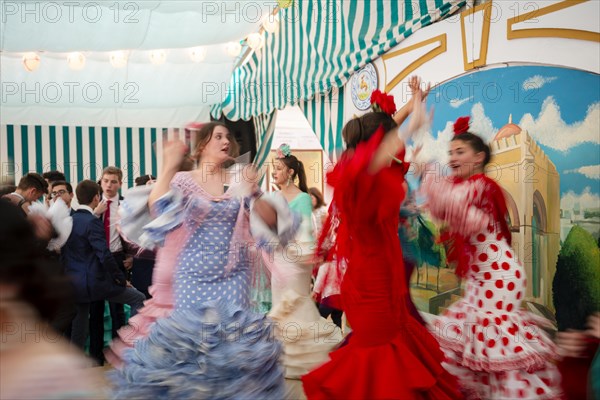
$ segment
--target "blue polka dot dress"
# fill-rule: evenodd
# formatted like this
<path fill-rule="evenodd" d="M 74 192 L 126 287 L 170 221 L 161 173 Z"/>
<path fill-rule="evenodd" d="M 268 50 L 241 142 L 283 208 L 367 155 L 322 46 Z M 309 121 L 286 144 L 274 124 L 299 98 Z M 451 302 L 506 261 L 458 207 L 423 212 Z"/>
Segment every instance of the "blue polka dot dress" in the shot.
<path fill-rule="evenodd" d="M 204 221 L 195 231 L 182 251 L 176 274 L 175 285 L 175 297 L 176 307 L 180 309 L 192 309 L 203 302 L 222 298 L 228 302 L 237 304 L 244 307 L 248 306 L 249 294 L 250 272 L 249 261 L 241 250 L 237 256 L 238 261 L 231 272 L 224 273 L 230 250 L 230 242 L 240 206 L 239 200 L 233 199 L 228 201 L 212 202 L 210 211 L 206 216 Z"/>
<path fill-rule="evenodd" d="M 115 398 L 132 399 L 164 398 L 175 399 L 277 399 L 284 398 L 284 377 L 281 363 L 282 347 L 273 337 L 272 325 L 264 315 L 254 313 L 249 308 L 251 260 L 246 252 L 247 246 L 240 239 L 240 229 L 247 229 L 248 202 L 226 196 L 213 197 L 196 184 L 190 173 L 177 173 L 171 184 L 173 191 L 182 195 L 164 204 L 159 199 L 155 206 L 160 219 L 165 214 L 177 214 L 177 224 L 170 218 L 164 224 L 167 236 L 176 229 L 186 229 L 185 239 L 175 244 L 167 240 L 166 244 L 179 246 L 174 283 L 174 310 L 170 316 L 156 320 L 147 338 L 138 341 L 133 348 L 124 353 L 124 368 L 112 375 Z"/>

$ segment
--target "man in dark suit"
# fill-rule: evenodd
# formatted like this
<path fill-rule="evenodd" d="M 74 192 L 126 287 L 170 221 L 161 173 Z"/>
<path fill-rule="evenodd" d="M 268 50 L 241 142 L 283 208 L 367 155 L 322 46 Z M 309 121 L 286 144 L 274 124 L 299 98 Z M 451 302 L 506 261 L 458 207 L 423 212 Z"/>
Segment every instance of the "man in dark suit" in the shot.
<path fill-rule="evenodd" d="M 122 198 L 119 194 L 123 176 L 122 170 L 114 166 L 104 168 L 99 184 L 102 192 L 100 200 L 93 213 L 100 219 L 103 225 L 108 247 L 123 274 L 128 278 L 132 262 L 132 256 L 126 253 L 127 249 L 117 229 L 119 218 L 118 212 L 119 204 Z M 104 361 L 104 323 L 105 301 L 93 302 L 90 306 L 90 354 L 101 366 Z M 118 329 L 127 323 L 123 305 L 109 301 L 109 306 L 112 325 L 112 338 L 116 337 Z"/>
<path fill-rule="evenodd" d="M 101 220 L 94 216 L 93 211 L 100 201 L 100 188 L 94 181 L 84 180 L 77 185 L 76 194 L 80 206 L 73 214 L 73 228 L 70 236 L 65 245 L 61 250 L 61 257 L 67 274 L 72 280 L 75 285 L 77 314 L 74 319 L 72 325 L 71 341 L 83 349 L 89 328 L 90 302 L 108 300 L 112 302 L 130 305 L 133 316 L 142 306 L 146 296 L 129 285 L 109 249 Z"/>

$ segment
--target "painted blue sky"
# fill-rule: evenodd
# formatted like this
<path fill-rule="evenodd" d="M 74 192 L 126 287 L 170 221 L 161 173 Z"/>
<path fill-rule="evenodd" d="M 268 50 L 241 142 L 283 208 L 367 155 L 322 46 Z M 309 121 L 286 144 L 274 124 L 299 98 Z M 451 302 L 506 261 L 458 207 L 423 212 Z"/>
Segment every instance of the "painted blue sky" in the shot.
<path fill-rule="evenodd" d="M 600 76 L 586 72 L 555 67 L 533 66 L 517 66 L 480 71 L 454 79 L 434 88 L 428 97 L 428 107 L 434 106 L 435 111 L 432 132 L 435 137 L 425 144 L 425 148 L 434 149 L 430 155 L 440 159 L 445 153 L 452 123 L 459 116 L 472 115 L 472 130 L 491 141 L 499 129 L 505 125 L 512 113 L 512 122 L 527 130 L 555 164 L 561 176 L 561 196 L 587 196 L 587 200 L 600 203 L 600 97 Z"/>

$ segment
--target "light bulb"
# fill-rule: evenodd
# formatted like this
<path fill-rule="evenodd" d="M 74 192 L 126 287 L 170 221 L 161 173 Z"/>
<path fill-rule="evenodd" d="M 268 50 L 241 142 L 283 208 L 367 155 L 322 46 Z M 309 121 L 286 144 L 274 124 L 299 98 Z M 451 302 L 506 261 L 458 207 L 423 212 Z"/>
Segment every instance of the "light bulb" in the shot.
<path fill-rule="evenodd" d="M 264 30 L 271 34 L 276 33 L 279 31 L 279 14 L 274 15 L 270 14 L 269 14 L 264 18 L 263 23 Z"/>
<path fill-rule="evenodd" d="M 251 33 L 247 38 L 247 43 L 250 48 L 254 50 L 258 50 L 259 49 L 263 46 L 264 42 L 264 36 L 258 33 Z"/>
<path fill-rule="evenodd" d="M 70 53 L 67 57 L 67 61 L 70 68 L 74 70 L 81 70 L 85 67 L 86 59 L 84 55 L 82 53 L 78 52 L 72 52 L 74 53 Z"/>
<path fill-rule="evenodd" d="M 199 46 L 201 47 L 197 47 L 190 49 L 190 57 L 192 61 L 198 63 L 204 61 L 206 57 L 207 53 L 207 49 L 205 47 Z"/>
<path fill-rule="evenodd" d="M 38 54 L 33 52 L 27 52 L 23 57 L 23 64 L 25 69 L 29 72 L 30 72 L 34 71 L 38 69 L 40 64 L 40 58 Z"/>
<path fill-rule="evenodd" d="M 165 63 L 166 61 L 166 51 L 164 50 L 155 50 L 150 53 L 150 59 L 152 64 L 156 65 L 160 65 Z"/>
<path fill-rule="evenodd" d="M 230 42 L 225 45 L 225 47 L 226 51 L 229 56 L 233 57 L 237 57 L 240 53 L 242 48 L 240 43 L 238 42 Z"/>
<path fill-rule="evenodd" d="M 127 54 L 125 51 L 113 51 L 115 52 L 111 52 L 109 57 L 111 65 L 115 68 L 121 68 L 126 66 L 127 64 L 128 59 Z"/>

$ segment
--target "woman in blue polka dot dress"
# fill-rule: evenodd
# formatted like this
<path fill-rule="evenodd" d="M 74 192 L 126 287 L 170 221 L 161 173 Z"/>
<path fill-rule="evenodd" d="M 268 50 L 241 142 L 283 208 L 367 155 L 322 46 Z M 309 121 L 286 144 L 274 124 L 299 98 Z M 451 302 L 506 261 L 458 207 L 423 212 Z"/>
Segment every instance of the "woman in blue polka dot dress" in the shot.
<path fill-rule="evenodd" d="M 271 324 L 266 317 L 249 311 L 249 297 L 253 258 L 249 224 L 250 209 L 267 224 L 274 227 L 277 223 L 275 211 L 267 202 L 252 195 L 244 197 L 235 193 L 258 191 L 253 170 L 247 168 L 233 177 L 224 166 L 237 153 L 237 146 L 224 124 L 213 122 L 203 126 L 198 133 L 195 154 L 199 161 L 199 168 L 189 172 L 177 172 L 186 150 L 185 145 L 178 141 L 165 143 L 163 169 L 147 202 L 156 218 L 144 228 L 146 240 L 154 242 L 164 239 L 164 247 L 178 250 L 173 286 L 174 310 L 168 317 L 156 319 L 146 338 L 142 338 L 123 354 L 123 367 L 113 374 L 116 398 L 239 399 L 279 399 L 283 397 L 284 375 L 280 364 L 281 346 L 273 337 Z"/>

